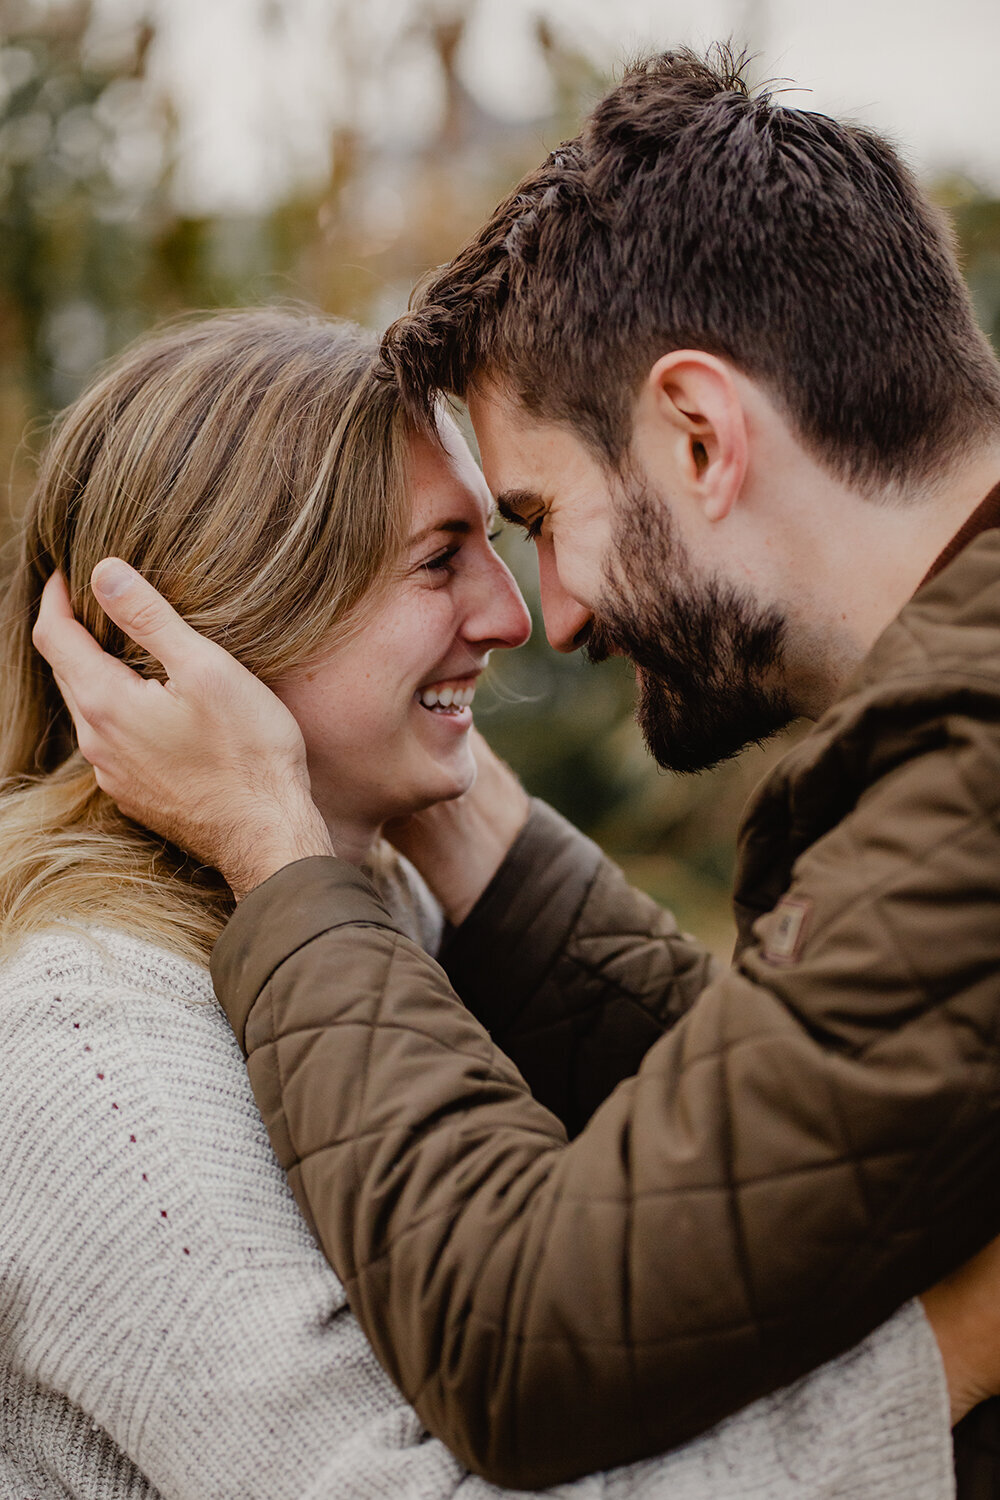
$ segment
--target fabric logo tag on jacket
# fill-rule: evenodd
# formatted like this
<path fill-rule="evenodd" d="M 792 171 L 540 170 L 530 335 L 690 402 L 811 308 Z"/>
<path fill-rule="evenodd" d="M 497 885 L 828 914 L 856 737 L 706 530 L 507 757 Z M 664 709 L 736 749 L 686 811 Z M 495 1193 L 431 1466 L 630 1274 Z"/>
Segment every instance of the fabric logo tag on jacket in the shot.
<path fill-rule="evenodd" d="M 763 956 L 772 962 L 783 963 L 794 962 L 798 957 L 805 938 L 808 916 L 812 908 L 812 902 L 805 898 L 783 897 L 774 909 L 770 928 L 763 947 Z"/>

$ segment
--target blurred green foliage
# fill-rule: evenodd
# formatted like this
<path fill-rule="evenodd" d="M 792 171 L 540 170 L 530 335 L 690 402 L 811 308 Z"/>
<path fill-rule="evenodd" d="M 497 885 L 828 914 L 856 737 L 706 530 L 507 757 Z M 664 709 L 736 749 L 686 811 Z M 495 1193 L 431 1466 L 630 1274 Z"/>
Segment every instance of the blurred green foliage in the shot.
<path fill-rule="evenodd" d="M 552 82 L 550 117 L 517 127 L 493 117 L 463 86 L 457 62 L 465 24 L 461 14 L 415 0 L 405 24 L 438 69 L 443 101 L 437 135 L 412 148 L 379 140 L 349 120 L 332 137 L 329 179 L 259 214 L 191 217 L 178 210 L 172 192 L 178 126 L 172 104 L 149 80 L 147 64 L 156 33 L 143 19 L 108 30 L 86 0 L 0 0 L 0 438 L 10 482 L 5 530 L 23 502 L 46 418 L 72 398 L 99 362 L 154 322 L 181 310 L 296 298 L 379 328 L 403 308 L 411 286 L 428 267 L 445 261 L 521 172 L 569 133 L 603 82 L 569 41 L 539 22 L 534 39 Z M 781 745 L 755 751 L 714 773 L 686 779 L 656 772 L 631 723 L 631 676 L 620 661 L 597 667 L 549 651 L 539 625 L 527 648 L 499 664 L 476 705 L 479 722 L 533 790 L 551 800 L 619 857 L 636 880 L 675 908 L 680 918 L 723 952 L 730 941 L 727 895 L 739 808 Z M 939 199 L 953 217 L 977 311 L 985 329 L 1000 345 L 1000 205 L 957 178 L 940 184 Z M 502 544 L 539 619 L 531 548 L 510 536 Z"/>

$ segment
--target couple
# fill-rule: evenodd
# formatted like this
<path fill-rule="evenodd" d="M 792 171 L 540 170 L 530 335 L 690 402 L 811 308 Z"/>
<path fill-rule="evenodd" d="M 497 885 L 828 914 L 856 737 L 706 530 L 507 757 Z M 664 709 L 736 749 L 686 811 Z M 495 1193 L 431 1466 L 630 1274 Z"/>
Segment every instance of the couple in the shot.
<path fill-rule="evenodd" d="M 581 134 L 526 180 L 375 351 L 349 330 L 280 313 L 234 314 L 161 335 L 124 357 L 67 415 L 42 468 L 7 609 L 2 853 L 7 1135 L 2 1448 L 12 1484 L 49 1494 L 495 1494 L 494 1483 L 598 1495 L 950 1495 L 948 1422 L 1000 1387 L 996 1235 L 998 890 L 1000 369 L 974 325 L 946 232 L 884 141 L 750 96 L 737 72 L 678 53 L 638 66 L 597 108 Z M 756 796 L 741 836 L 738 958 L 725 973 L 552 811 L 532 803 L 472 732 L 468 700 L 489 651 L 525 638 L 524 606 L 489 542 L 490 495 L 535 538 L 550 642 L 628 655 L 637 665 L 640 722 L 659 761 L 688 768 L 715 760 L 803 712 L 820 721 Z M 958 1454 L 962 1495 L 992 1494 L 988 1404 Z M 467 399 L 490 491 L 437 405 L 442 392 Z M 258 1113 L 205 973 L 210 950 L 216 992 L 245 1052 Z M 288 1196 L 275 1154 L 335 1274 L 323 1262 Z M 27 631 L 47 579 L 36 637 L 52 676 L 31 655 Z M 382 1376 L 358 1325 L 416 1414 Z M 387 823 L 410 864 L 380 842 Z"/>

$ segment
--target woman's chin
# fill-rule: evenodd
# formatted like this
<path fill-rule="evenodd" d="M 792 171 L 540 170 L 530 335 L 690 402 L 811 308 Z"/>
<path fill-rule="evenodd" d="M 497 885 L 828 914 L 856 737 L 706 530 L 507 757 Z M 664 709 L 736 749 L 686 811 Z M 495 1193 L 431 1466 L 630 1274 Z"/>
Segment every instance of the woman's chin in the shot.
<path fill-rule="evenodd" d="M 471 788 L 476 778 L 476 763 L 470 746 L 467 741 L 459 753 L 449 759 L 447 763 L 436 767 L 433 773 L 421 778 L 421 786 L 414 785 L 411 805 L 405 810 L 409 813 L 415 813 L 441 802 L 451 801 L 460 797 Z"/>

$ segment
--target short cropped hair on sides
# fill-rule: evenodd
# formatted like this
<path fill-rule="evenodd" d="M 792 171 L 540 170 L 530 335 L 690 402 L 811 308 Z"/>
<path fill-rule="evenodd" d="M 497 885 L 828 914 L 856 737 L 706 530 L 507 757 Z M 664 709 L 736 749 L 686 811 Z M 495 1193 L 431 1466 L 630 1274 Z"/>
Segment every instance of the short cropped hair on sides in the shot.
<path fill-rule="evenodd" d="M 634 397 L 656 358 L 675 349 L 696 348 L 725 358 L 768 390 L 808 451 L 839 477 L 862 488 L 888 489 L 940 471 L 969 440 L 1000 423 L 1000 367 L 975 321 L 948 227 L 889 143 L 873 132 L 814 113 L 787 108 L 745 82 L 746 60 L 718 46 L 704 59 L 685 49 L 652 57 L 630 68 L 571 139 L 524 179 L 451 263 L 431 276 L 383 340 L 383 362 L 399 381 L 412 408 L 427 419 L 438 392 L 464 398 L 473 382 L 487 378 L 515 397 L 530 415 L 570 425 L 611 469 L 621 469 L 628 454 Z"/>

